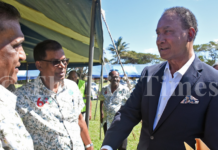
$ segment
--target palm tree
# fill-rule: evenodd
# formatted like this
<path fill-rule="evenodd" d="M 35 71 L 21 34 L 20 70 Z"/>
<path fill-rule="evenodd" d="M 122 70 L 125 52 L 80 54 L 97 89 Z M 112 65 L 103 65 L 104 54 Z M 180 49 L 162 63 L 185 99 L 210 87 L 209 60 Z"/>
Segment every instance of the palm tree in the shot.
<path fill-rule="evenodd" d="M 122 37 L 119 37 L 117 41 L 115 39 L 114 42 L 118 52 L 119 56 L 123 54 L 123 53 L 127 51 L 128 47 L 126 47 L 130 44 L 122 41 L 123 40 Z M 108 48 L 108 50 L 110 50 L 113 55 L 114 58 L 110 60 L 112 63 L 112 64 L 116 64 L 119 63 L 119 60 L 116 54 L 116 52 L 114 47 L 111 43 Z"/>

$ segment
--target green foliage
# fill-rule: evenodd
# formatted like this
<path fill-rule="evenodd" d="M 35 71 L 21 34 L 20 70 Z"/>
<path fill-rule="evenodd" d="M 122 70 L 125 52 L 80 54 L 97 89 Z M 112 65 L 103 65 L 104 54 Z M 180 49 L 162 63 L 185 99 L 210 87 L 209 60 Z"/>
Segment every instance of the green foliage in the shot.
<path fill-rule="evenodd" d="M 112 55 L 113 53 L 113 59 L 112 59 L 109 61 L 113 64 L 118 64 L 119 62 L 119 60 L 116 54 L 116 49 L 117 47 L 118 54 L 120 55 L 127 51 L 128 47 L 127 47 L 129 44 L 125 42 L 121 41 L 123 40 L 122 37 L 119 37 L 117 41 L 115 40 L 114 42 L 116 47 L 115 49 L 115 47 L 111 44 L 109 45 L 108 50 L 111 51 Z"/>
<path fill-rule="evenodd" d="M 134 51 L 130 51 L 126 50 L 129 48 L 126 46 L 130 45 L 128 43 L 121 41 L 123 40 L 122 37 L 119 37 L 117 41 L 115 40 L 114 42 L 117 49 L 119 55 L 121 59 L 122 63 L 127 64 L 129 63 L 134 64 L 140 64 L 153 63 L 151 64 L 159 63 L 164 60 L 159 57 L 158 55 L 147 53 L 138 53 Z M 113 55 L 113 58 L 110 60 L 108 61 L 111 62 L 113 64 L 118 64 L 119 62 L 114 46 L 111 43 L 108 48 L 108 50 L 110 50 Z M 106 57 L 105 59 L 105 63 L 107 61 Z"/>
<path fill-rule="evenodd" d="M 140 64 L 153 63 L 151 64 L 160 63 L 161 61 L 165 61 L 159 57 L 159 55 L 152 54 L 148 53 L 138 53 L 134 51 L 126 51 L 128 52 L 123 52 L 125 53 L 121 54 L 121 58 L 122 58 L 124 64 L 132 63 L 133 64 Z"/>
<path fill-rule="evenodd" d="M 193 46 L 194 50 L 197 54 L 200 60 L 203 61 L 208 64 L 211 65 L 215 63 L 218 57 L 218 42 L 210 41 L 210 42 L 206 44 L 196 45 Z"/>

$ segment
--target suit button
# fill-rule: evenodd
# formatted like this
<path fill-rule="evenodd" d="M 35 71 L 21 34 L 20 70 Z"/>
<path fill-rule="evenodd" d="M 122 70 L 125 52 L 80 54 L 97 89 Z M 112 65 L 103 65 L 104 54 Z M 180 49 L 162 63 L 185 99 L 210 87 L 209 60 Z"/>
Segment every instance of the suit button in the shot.
<path fill-rule="evenodd" d="M 153 140 L 154 138 L 154 136 L 150 136 L 150 139 Z"/>

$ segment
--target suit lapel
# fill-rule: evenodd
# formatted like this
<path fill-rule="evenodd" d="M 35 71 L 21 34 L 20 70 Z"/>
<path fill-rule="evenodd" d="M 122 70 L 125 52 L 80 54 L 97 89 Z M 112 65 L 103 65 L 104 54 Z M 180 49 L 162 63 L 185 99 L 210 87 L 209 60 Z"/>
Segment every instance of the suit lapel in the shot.
<path fill-rule="evenodd" d="M 162 85 L 163 84 L 161 84 L 163 80 L 162 79 L 164 72 L 164 68 L 165 70 L 166 63 L 163 63 L 165 64 L 161 65 L 158 71 L 152 75 L 153 79 L 152 77 L 147 84 L 148 84 L 148 90 L 151 90 L 152 95 L 148 94 L 150 92 L 147 92 L 148 97 L 149 101 L 149 108 L 148 106 L 149 112 L 149 130 L 151 134 L 153 131 L 153 124 L 157 109 L 160 93 Z"/>
<path fill-rule="evenodd" d="M 196 57 L 194 61 L 192 64 L 183 76 L 179 84 L 176 88 L 174 93 L 169 100 L 159 121 L 154 131 L 154 133 L 169 116 L 173 111 L 180 103 L 185 97 L 186 95 L 190 95 L 192 94 L 194 89 L 192 88 L 196 82 L 200 77 L 201 73 L 200 75 L 199 70 L 203 70 L 201 68 L 201 64 L 202 62 L 197 58 Z"/>

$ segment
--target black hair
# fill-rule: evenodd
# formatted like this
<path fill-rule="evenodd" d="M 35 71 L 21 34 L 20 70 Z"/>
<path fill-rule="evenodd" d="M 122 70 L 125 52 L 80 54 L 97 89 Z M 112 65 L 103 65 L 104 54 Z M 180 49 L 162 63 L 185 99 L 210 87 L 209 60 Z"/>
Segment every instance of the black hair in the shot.
<path fill-rule="evenodd" d="M 18 10 L 13 6 L 4 2 L 0 1 L 0 31 L 4 30 L 5 26 L 4 25 L 4 21 L 7 20 L 16 20 L 18 21 L 21 17 L 21 16 Z"/>
<path fill-rule="evenodd" d="M 198 27 L 197 20 L 195 16 L 189 9 L 182 7 L 171 7 L 173 8 L 166 9 L 163 14 L 163 15 L 166 14 L 173 12 L 180 18 L 182 24 L 182 28 L 185 29 L 190 29 L 188 28 L 193 27 L 195 29 L 195 33 L 194 40 L 196 36 L 198 31 Z"/>
<path fill-rule="evenodd" d="M 68 77 L 73 73 L 76 73 L 77 74 L 76 70 L 73 70 L 69 72 Z"/>
<path fill-rule="evenodd" d="M 45 40 L 45 41 L 38 43 L 34 48 L 34 60 L 37 61 L 43 60 L 46 56 L 46 51 L 49 50 L 56 51 L 62 49 L 62 48 L 61 44 L 56 41 L 52 40 Z"/>
<path fill-rule="evenodd" d="M 115 70 L 112 69 L 111 71 L 110 69 L 109 76 L 112 76 L 112 72 L 115 71 L 119 74 L 118 70 L 115 69 Z"/>

